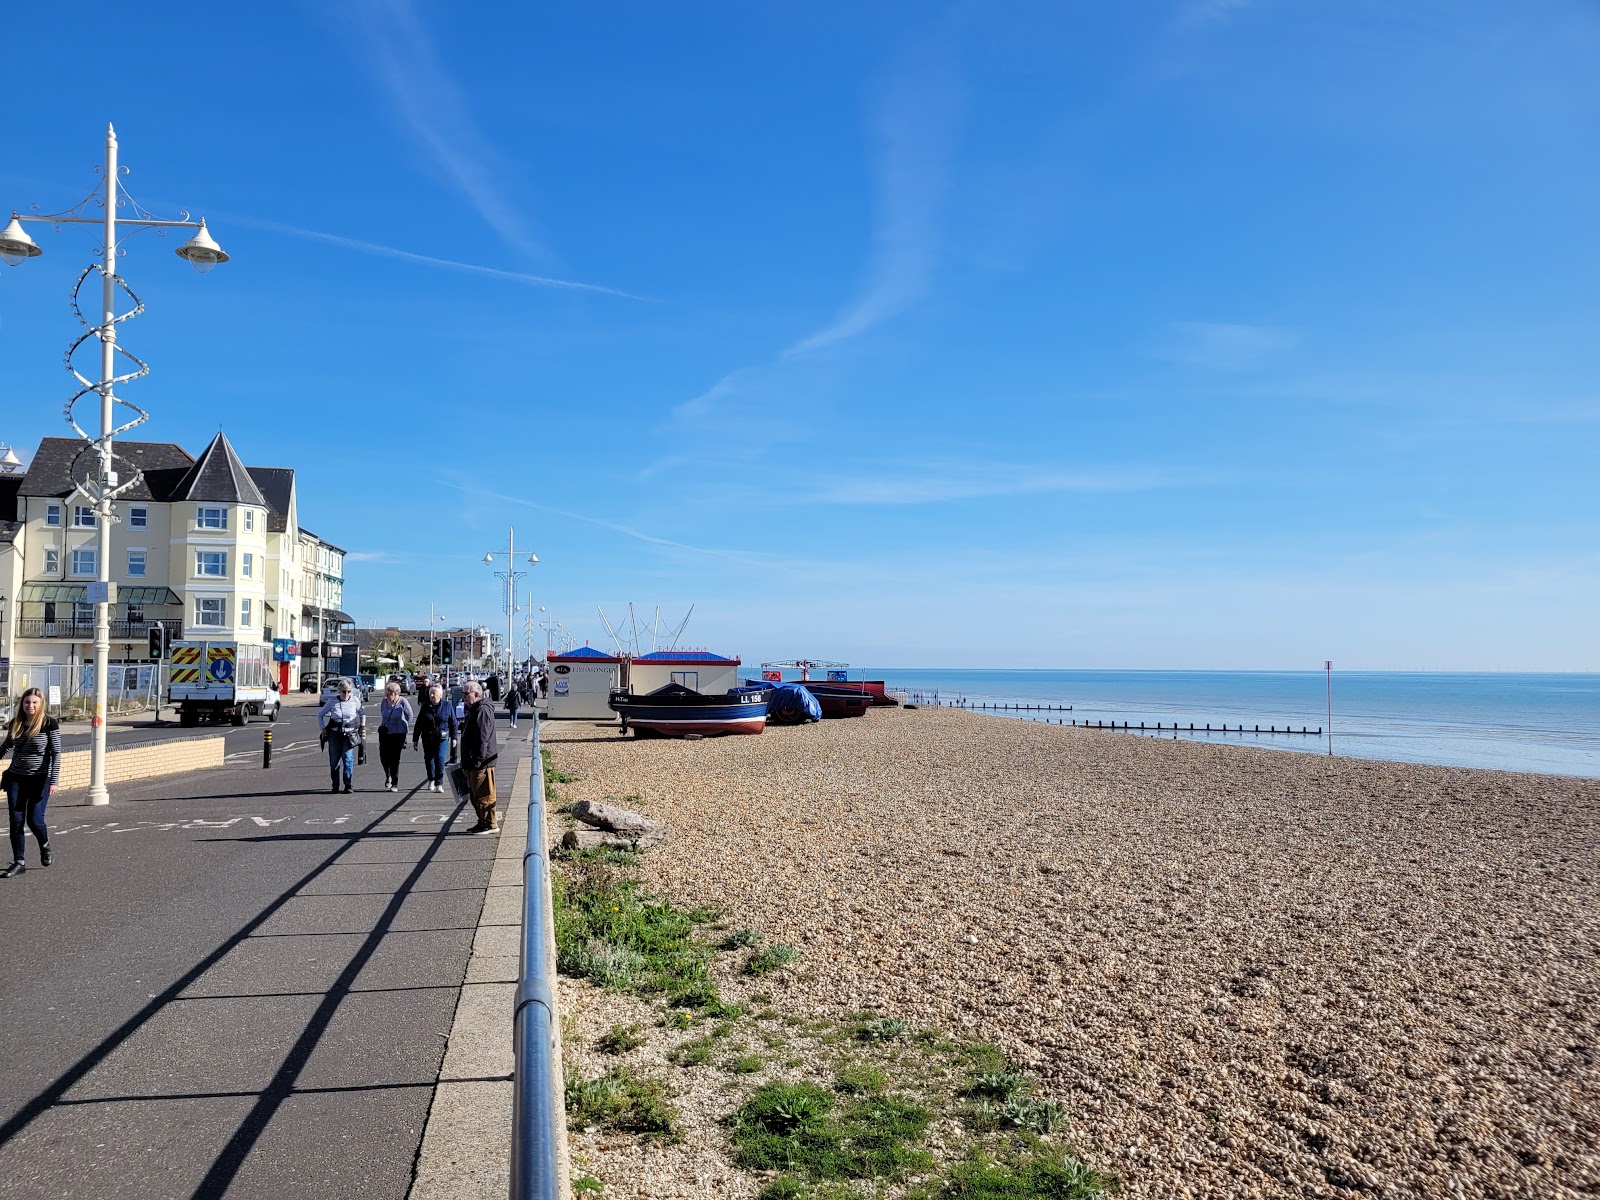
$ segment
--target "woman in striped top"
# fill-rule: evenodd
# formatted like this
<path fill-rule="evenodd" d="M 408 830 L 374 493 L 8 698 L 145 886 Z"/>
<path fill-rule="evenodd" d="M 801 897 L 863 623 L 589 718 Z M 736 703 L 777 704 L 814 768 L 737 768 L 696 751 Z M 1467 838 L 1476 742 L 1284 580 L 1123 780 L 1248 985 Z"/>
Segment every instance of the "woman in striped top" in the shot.
<path fill-rule="evenodd" d="M 3 728 L 4 737 L 0 742 L 0 759 L 9 749 L 12 754 L 11 766 L 4 771 L 3 777 L 9 812 L 9 830 L 14 862 L 0 873 L 0 878 L 9 878 L 26 871 L 24 825 L 31 829 L 39 846 L 41 865 L 50 866 L 52 858 L 45 818 L 46 807 L 51 789 L 58 782 L 61 751 L 59 723 L 46 715 L 43 693 L 33 686 L 22 694 L 13 717 Z"/>

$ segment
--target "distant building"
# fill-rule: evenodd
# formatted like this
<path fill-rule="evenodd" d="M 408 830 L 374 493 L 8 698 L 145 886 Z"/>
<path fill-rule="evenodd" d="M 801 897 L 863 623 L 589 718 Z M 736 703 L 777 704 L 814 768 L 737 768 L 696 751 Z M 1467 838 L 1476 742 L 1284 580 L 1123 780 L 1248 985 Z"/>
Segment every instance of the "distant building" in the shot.
<path fill-rule="evenodd" d="M 123 477 L 139 469 L 139 483 L 115 501 L 108 573 L 119 593 L 110 614 L 113 689 L 144 690 L 150 679 L 149 630 L 163 624 L 174 637 L 269 643 L 303 635 L 306 578 L 301 559 L 310 553 L 318 582 L 310 594 L 334 597 L 327 618 L 350 622 L 342 612 L 343 552 L 299 530 L 293 469 L 246 467 L 221 431 L 197 459 L 174 443 L 117 441 L 114 450 Z M 98 578 L 99 529 L 93 508 L 76 486 L 96 476 L 99 462 L 92 444 L 75 438 L 44 438 L 22 477 L 0 479 L 0 688 L 13 693 L 26 686 L 61 685 L 64 696 L 84 692 L 85 664 L 92 664 L 96 607 L 87 600 L 88 583 Z"/>

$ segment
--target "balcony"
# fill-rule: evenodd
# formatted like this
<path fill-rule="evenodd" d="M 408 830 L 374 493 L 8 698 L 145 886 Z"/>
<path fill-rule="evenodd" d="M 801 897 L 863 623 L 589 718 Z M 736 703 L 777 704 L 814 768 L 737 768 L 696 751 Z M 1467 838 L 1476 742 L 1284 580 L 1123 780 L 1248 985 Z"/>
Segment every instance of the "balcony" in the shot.
<path fill-rule="evenodd" d="M 55 620 L 24 618 L 17 620 L 16 637 L 23 639 L 53 639 L 92 642 L 95 635 L 95 621 L 75 622 L 71 619 Z M 110 638 L 114 641 L 147 641 L 149 630 L 158 625 L 166 626 L 172 638 L 182 638 L 182 619 L 152 619 L 134 621 L 113 619 L 110 623 Z"/>

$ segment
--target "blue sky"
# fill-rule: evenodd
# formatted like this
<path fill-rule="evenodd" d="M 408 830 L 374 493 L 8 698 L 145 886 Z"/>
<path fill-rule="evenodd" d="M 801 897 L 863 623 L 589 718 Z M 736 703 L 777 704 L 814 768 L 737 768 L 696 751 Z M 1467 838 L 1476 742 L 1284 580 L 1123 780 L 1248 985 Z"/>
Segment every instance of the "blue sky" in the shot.
<path fill-rule="evenodd" d="M 109 4 L 29 13 L 32 53 L 10 56 L 0 206 L 64 209 L 92 187 L 106 121 L 116 122 L 129 191 L 150 210 L 203 213 L 234 261 L 201 279 L 149 233 L 131 241 L 121 269 L 149 309 L 122 334 L 153 372 L 125 392 L 154 413 L 140 435 L 201 449 L 220 423 L 249 463 L 297 467 L 303 522 L 350 550 L 346 608 L 362 622 L 423 624 L 431 599 L 452 621 L 505 622 L 484 551 L 504 545 L 508 523 L 540 557 L 531 594 L 581 640 L 608 644 L 595 607 L 691 617 L 684 643 L 754 659 L 807 655 L 881 666 L 1318 668 L 1600 670 L 1599 428 L 1600 8 L 1586 2 L 1211 0 L 1153 3 L 476 6 L 393 0 L 119 17 Z M 94 238 L 33 226 L 47 256 L 0 275 L 0 439 L 28 447 L 63 430 L 61 352 L 77 331 L 63 299 Z M 94 12 L 117 27 L 115 85 L 92 80 Z"/>

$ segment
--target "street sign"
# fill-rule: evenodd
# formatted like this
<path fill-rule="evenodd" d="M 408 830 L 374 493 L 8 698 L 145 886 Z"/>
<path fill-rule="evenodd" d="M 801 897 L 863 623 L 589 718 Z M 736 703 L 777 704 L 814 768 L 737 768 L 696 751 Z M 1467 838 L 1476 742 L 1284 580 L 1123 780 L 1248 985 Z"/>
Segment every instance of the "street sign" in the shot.
<path fill-rule="evenodd" d="M 117 586 L 115 582 L 95 581 L 87 584 L 86 597 L 87 602 L 96 604 L 117 602 Z"/>
<path fill-rule="evenodd" d="M 51 684 L 48 689 L 48 703 L 50 707 L 59 707 L 61 703 L 61 690 L 60 685 Z"/>

